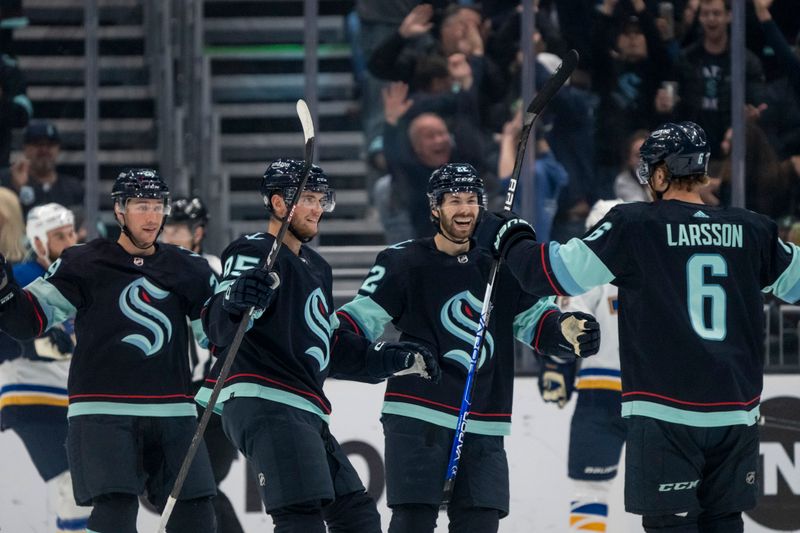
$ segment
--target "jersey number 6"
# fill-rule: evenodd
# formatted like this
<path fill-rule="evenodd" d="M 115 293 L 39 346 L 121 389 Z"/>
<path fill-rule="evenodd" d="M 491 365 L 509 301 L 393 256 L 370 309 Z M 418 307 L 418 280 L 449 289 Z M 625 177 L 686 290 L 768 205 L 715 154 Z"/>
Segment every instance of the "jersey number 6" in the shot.
<path fill-rule="evenodd" d="M 723 341 L 726 337 L 726 316 L 727 296 L 723 287 L 717 284 L 705 283 L 705 277 L 708 268 L 711 276 L 727 277 L 728 273 L 727 263 L 721 255 L 715 254 L 696 254 L 689 258 L 686 265 L 687 275 L 687 300 L 688 310 L 693 328 L 701 338 L 712 341 Z M 709 301 L 711 310 L 709 324 L 705 319 L 706 315 L 705 311 L 707 299 Z"/>

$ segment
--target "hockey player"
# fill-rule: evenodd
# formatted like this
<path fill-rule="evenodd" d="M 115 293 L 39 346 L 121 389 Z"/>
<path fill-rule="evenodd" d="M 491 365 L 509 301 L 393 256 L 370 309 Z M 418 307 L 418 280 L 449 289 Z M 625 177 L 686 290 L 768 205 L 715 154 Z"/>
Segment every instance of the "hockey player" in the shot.
<path fill-rule="evenodd" d="M 214 273 L 221 274 L 222 266 L 219 258 L 213 254 L 205 253 L 203 249 L 203 243 L 209 218 L 208 210 L 200 197 L 194 196 L 190 197 L 177 197 L 172 200 L 170 214 L 165 224 L 161 238 L 162 242 L 177 245 L 203 256 L 208 262 Z"/>
<path fill-rule="evenodd" d="M 203 241 L 205 237 L 205 229 L 209 219 L 209 213 L 203 201 L 197 196 L 191 197 L 176 197 L 171 200 L 170 214 L 165 224 L 161 238 L 162 242 L 179 246 L 198 254 L 208 261 L 209 265 L 216 275 L 211 281 L 216 287 L 217 277 L 222 275 L 222 266 L 219 257 L 203 252 Z M 215 415 L 210 419 L 204 435 L 204 439 L 213 471 L 217 494 L 212 501 L 216 517 L 218 533 L 244 533 L 229 498 L 219 488 L 220 483 L 226 478 L 238 453 L 223 432 L 220 417 Z M 212 358 L 208 349 L 192 338 L 189 342 L 190 365 L 194 393 L 201 387 L 211 368 Z M 198 410 L 202 413 L 202 408 L 198 405 Z"/>
<path fill-rule="evenodd" d="M 757 491 L 759 401 L 763 383 L 764 319 L 762 309 L 762 290 L 791 303 L 800 298 L 800 249 L 779 239 L 776 224 L 766 217 L 743 209 L 703 205 L 699 191 L 707 180 L 706 172 L 709 150 L 704 131 L 693 122 L 667 123 L 652 133 L 641 147 L 638 178 L 651 189 L 658 201 L 615 206 L 585 237 L 560 245 L 519 238 L 526 226 L 514 217 L 491 217 L 481 233 L 481 242 L 503 256 L 526 290 L 536 293 L 579 294 L 594 286 L 612 282 L 619 287 L 619 325 L 622 384 L 622 414 L 627 420 L 625 499 L 627 511 L 642 515 L 644 528 L 650 532 L 743 532 L 742 511 L 755 507 Z M 514 244 L 506 247 L 506 239 L 513 236 Z"/>
<path fill-rule="evenodd" d="M 568 461 L 568 475 L 572 482 L 573 493 L 569 521 L 571 531 L 606 531 L 608 512 L 608 496 L 612 481 L 616 477 L 620 456 L 626 433 L 625 424 L 620 414 L 620 397 L 621 385 L 619 357 L 618 316 L 619 305 L 617 286 L 606 284 L 594 288 L 579 296 L 559 298 L 559 304 L 563 311 L 578 311 L 592 314 L 599 321 L 603 339 L 601 348 L 596 356 L 581 361 L 547 358 L 539 375 L 539 386 L 543 399 L 563 407 L 569 400 L 575 388 L 578 392 L 577 404 L 571 420 Z M 599 200 L 593 207 L 586 221 L 587 230 L 594 226 L 614 206 L 622 200 Z"/>
<path fill-rule="evenodd" d="M 115 216 L 122 230 L 117 243 L 100 239 L 66 250 L 44 275 L 22 289 L 4 267 L 0 276 L 0 328 L 19 339 L 33 338 L 69 318 L 75 318 L 76 343 L 68 380 L 69 397 L 67 451 L 75 499 L 81 505 L 93 504 L 87 529 L 99 533 L 136 532 L 137 496 L 145 491 L 155 507 L 163 507 L 196 425 L 196 413 L 190 393 L 187 345 L 190 331 L 185 316 L 191 318 L 195 334 L 203 335 L 199 323 L 201 306 L 212 292 L 208 281 L 213 274 L 205 260 L 175 246 L 155 243 L 169 210 L 169 190 L 157 172 L 145 168 L 121 172 L 112 189 Z M 215 523 L 210 498 L 214 493 L 214 482 L 204 447 L 195 460 L 167 531 L 184 532 L 215 531 Z"/>
<path fill-rule="evenodd" d="M 399 372 L 410 372 L 438 380 L 439 367 L 424 347 L 412 342 L 370 344 L 367 340 L 339 328 L 333 306 L 331 267 L 306 244 L 317 234 L 322 213 L 334 210 L 335 194 L 322 170 L 315 165 L 300 196 L 271 274 L 260 267 L 289 212 L 288 206 L 303 176 L 303 162 L 278 158 L 267 167 L 261 183 L 261 193 L 270 216 L 266 233 L 249 234 L 231 243 L 223 253 L 224 278 L 202 316 L 212 344 L 220 348 L 228 346 L 243 315 L 253 306 L 252 326 L 245 335 L 217 404 L 225 433 L 249 461 L 258 476 L 260 496 L 275 525 L 275 532 L 322 533 L 327 530 L 356 533 L 379 533 L 380 521 L 375 502 L 366 492 L 356 472 L 328 427 L 331 406 L 322 389 L 327 376 L 376 381 Z M 205 404 L 211 392 L 205 386 L 198 394 L 198 402 Z M 208 379 L 208 388 L 216 382 Z"/>
<path fill-rule="evenodd" d="M 483 181 L 469 163 L 448 164 L 434 171 L 429 179 L 428 194 L 431 216 L 438 233 L 433 237 L 401 242 L 382 251 L 355 299 L 338 310 L 341 323 L 373 340 L 379 338 L 390 320 L 401 332 L 401 340 L 423 343 L 438 357 L 444 373 L 441 386 L 403 376 L 388 380 L 383 408 L 388 505 L 392 508 L 391 533 L 421 533 L 434 531 L 468 366 L 492 260 L 490 255 L 472 245 L 471 236 L 486 200 Z M 509 480 L 503 438 L 510 433 L 514 372 L 514 336 L 540 353 L 589 356 L 598 350 L 599 330 L 593 317 L 580 313 L 560 314 L 552 298 L 540 299 L 523 293 L 515 279 L 502 269 L 498 275 L 494 308 L 478 364 L 474 393 L 452 501 L 448 508 L 450 532 L 497 532 L 500 519 L 509 513 Z M 580 344 L 573 346 L 562 336 L 562 327 L 574 322 L 581 324 Z"/>
<path fill-rule="evenodd" d="M 47 484 L 49 495 L 55 503 L 57 532 L 85 531 L 91 508 L 77 506 L 74 498 L 65 445 L 67 434 L 67 380 L 74 343 L 73 320 L 67 320 L 33 341 L 18 343 L 3 333 L 2 345 L 10 348 L 9 352 L 2 353 L 0 368 L 0 430 L 12 429 L 22 440 L 39 474 Z M 77 242 L 73 213 L 59 204 L 52 203 L 33 208 L 28 215 L 26 234 L 34 254 L 31 260 L 14 266 L 13 272 L 18 284 L 25 285 L 44 275 L 48 267 L 68 248 Z"/>

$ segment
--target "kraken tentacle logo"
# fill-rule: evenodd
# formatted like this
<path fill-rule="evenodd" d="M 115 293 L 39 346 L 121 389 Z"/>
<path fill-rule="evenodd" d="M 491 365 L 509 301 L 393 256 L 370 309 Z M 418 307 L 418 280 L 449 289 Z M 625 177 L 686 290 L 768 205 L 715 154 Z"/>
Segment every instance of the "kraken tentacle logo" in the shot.
<path fill-rule="evenodd" d="M 322 342 L 324 350 L 317 346 L 312 346 L 304 352 L 318 361 L 320 371 L 324 370 L 328 365 L 330 357 L 330 340 L 332 333 L 332 327 L 328 305 L 321 289 L 317 287 L 309 296 L 306 302 L 304 311 L 306 323 L 310 329 Z"/>
<path fill-rule="evenodd" d="M 471 348 L 474 344 L 476 332 L 479 324 L 482 302 L 468 291 L 462 291 L 445 302 L 440 313 L 440 318 L 443 326 L 451 334 L 467 343 L 470 347 L 470 351 L 455 349 L 449 351 L 442 356 L 454 361 L 468 369 L 471 357 Z M 494 339 L 487 329 L 485 333 L 485 338 L 477 365 L 478 369 L 483 365 L 487 358 L 491 359 L 494 352 Z"/>
<path fill-rule="evenodd" d="M 121 340 L 143 351 L 146 356 L 151 356 L 161 350 L 165 341 L 169 342 L 172 335 L 172 323 L 165 314 L 150 305 L 151 298 L 162 300 L 169 296 L 169 292 L 159 288 L 146 279 L 142 277 L 129 284 L 121 293 L 118 300 L 121 311 L 129 319 L 147 329 L 154 336 L 152 341 L 144 335 L 138 334 L 128 335 Z"/>

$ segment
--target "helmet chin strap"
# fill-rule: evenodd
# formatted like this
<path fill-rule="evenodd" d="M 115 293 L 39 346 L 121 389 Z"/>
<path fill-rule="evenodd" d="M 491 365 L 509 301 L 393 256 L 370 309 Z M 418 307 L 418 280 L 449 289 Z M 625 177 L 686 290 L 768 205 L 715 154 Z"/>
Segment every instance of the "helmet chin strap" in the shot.
<path fill-rule="evenodd" d="M 295 238 L 303 244 L 310 242 L 314 237 L 304 237 L 299 234 L 294 228 L 292 222 L 290 222 L 287 229 Z M 286 221 L 286 217 L 280 217 L 272 211 L 270 215 L 282 223 Z"/>
<path fill-rule="evenodd" d="M 450 237 L 441 230 L 441 224 L 436 232 L 441 235 L 446 239 L 451 242 L 455 244 L 462 245 L 470 242 L 470 238 L 469 237 L 463 240 L 456 240 Z"/>
<path fill-rule="evenodd" d="M 164 217 L 160 228 L 153 242 L 146 246 L 141 245 L 128 228 L 126 223 L 120 223 L 118 218 L 116 219 L 119 226 L 121 230 L 128 238 L 131 242 L 137 249 L 144 250 L 148 250 L 154 246 L 158 238 L 163 230 L 166 221 L 166 217 Z M 125 218 L 124 213 L 121 213 L 124 222 Z"/>
<path fill-rule="evenodd" d="M 303 237 L 298 234 L 295 230 L 292 223 L 290 223 L 288 227 L 288 231 L 299 241 L 303 244 L 310 242 L 313 238 L 314 237 Z"/>
<path fill-rule="evenodd" d="M 458 245 L 462 245 L 471 242 L 469 237 L 463 240 L 456 240 L 452 238 L 446 234 L 442 231 L 441 219 L 438 217 L 433 217 L 433 220 L 436 225 L 437 233 L 443 236 L 447 240 L 453 243 Z"/>

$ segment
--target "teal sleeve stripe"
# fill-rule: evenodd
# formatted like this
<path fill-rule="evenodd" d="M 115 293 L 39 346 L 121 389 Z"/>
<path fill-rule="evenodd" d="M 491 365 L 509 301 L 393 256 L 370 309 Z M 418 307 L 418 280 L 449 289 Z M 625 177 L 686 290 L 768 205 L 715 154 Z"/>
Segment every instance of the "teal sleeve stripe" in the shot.
<path fill-rule="evenodd" d="M 13 103 L 22 107 L 25 109 L 30 118 L 33 114 L 33 107 L 31 102 L 29 98 L 25 95 L 18 95 L 13 98 Z"/>
<path fill-rule="evenodd" d="M 242 382 L 223 387 L 214 410 L 221 415 L 224 402 L 233 397 L 244 397 L 259 398 L 280 403 L 315 414 L 329 424 L 330 416 L 301 396 L 285 391 L 253 383 Z M 211 388 L 202 387 L 194 399 L 202 406 L 206 406 L 211 393 Z"/>
<path fill-rule="evenodd" d="M 112 415 L 154 417 L 170 417 L 197 416 L 197 412 L 194 404 L 190 403 L 152 404 L 138 404 L 114 402 L 82 402 L 70 404 L 68 410 L 68 417 L 99 414 Z"/>
<path fill-rule="evenodd" d="M 344 312 L 353 319 L 362 330 L 364 334 L 370 341 L 374 341 L 382 335 L 386 324 L 393 319 L 385 310 L 370 297 L 364 296 L 358 296 L 339 309 Z"/>
<path fill-rule="evenodd" d="M 18 17 L 4 18 L 0 23 L 0 29 L 14 29 L 24 27 L 29 24 L 29 19 L 25 16 L 20 16 Z"/>
<path fill-rule="evenodd" d="M 606 266 L 588 246 L 580 238 L 574 238 L 562 245 L 556 242 L 551 242 L 549 248 L 549 256 L 551 267 L 558 281 L 568 294 L 573 295 L 581 294 L 596 286 L 611 282 L 615 277 Z"/>
<path fill-rule="evenodd" d="M 204 348 L 208 348 L 209 344 L 209 341 L 205 333 L 203 328 L 201 319 L 197 319 L 190 322 L 193 334 L 199 345 Z"/>
<path fill-rule="evenodd" d="M 530 308 L 516 315 L 513 325 L 514 336 L 524 343 L 530 345 L 532 341 L 537 324 L 543 314 L 550 309 L 559 309 L 555 304 L 555 297 L 549 297 L 541 299 Z"/>
<path fill-rule="evenodd" d="M 699 412 L 680 409 L 646 401 L 630 401 L 622 403 L 622 417 L 643 416 L 672 423 L 696 427 L 719 427 L 737 425 L 743 425 L 750 426 L 755 424 L 759 418 L 761 408 L 757 406 L 748 411 L 741 410 L 717 412 Z"/>
<path fill-rule="evenodd" d="M 450 429 L 455 429 L 457 422 L 457 416 L 444 413 L 428 408 L 416 405 L 399 402 L 385 401 L 382 409 L 382 413 L 410 417 L 443 427 Z M 508 422 L 490 422 L 468 419 L 466 428 L 466 432 L 475 434 L 495 436 L 506 436 L 511 434 L 511 424 Z"/>
<path fill-rule="evenodd" d="M 75 316 L 76 312 L 76 308 L 63 296 L 55 286 L 40 276 L 24 288 L 34 295 L 46 316 L 47 322 L 44 329 L 46 330 L 57 324 Z"/>
<path fill-rule="evenodd" d="M 765 293 L 771 292 L 777 297 L 785 301 L 793 303 L 800 299 L 800 248 L 791 243 L 786 244 L 781 241 L 785 248 L 790 248 L 792 251 L 792 259 L 789 265 L 773 283 L 773 284 L 763 289 Z"/>
<path fill-rule="evenodd" d="M 231 279 L 233 280 L 228 280 L 220 282 L 216 287 L 214 293 L 216 294 L 223 293 L 234 283 L 235 279 Z"/>

